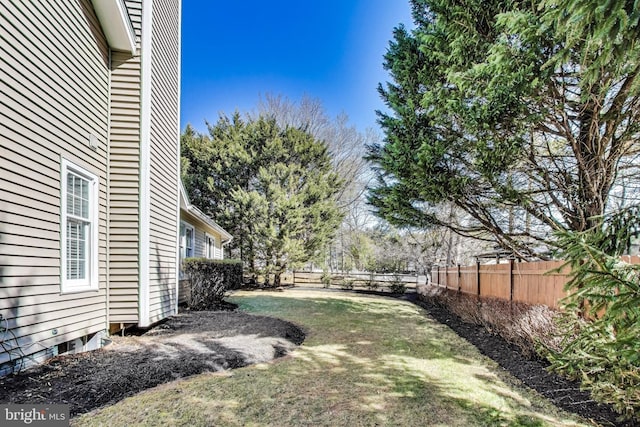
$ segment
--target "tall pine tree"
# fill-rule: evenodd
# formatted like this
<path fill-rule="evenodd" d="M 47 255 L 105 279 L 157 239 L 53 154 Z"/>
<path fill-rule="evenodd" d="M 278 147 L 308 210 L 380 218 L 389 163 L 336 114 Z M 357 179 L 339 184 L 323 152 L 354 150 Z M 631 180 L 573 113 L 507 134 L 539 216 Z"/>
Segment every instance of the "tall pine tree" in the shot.
<path fill-rule="evenodd" d="M 280 281 L 280 276 L 287 269 L 302 265 L 320 254 L 340 224 L 343 215 L 336 202 L 343 184 L 333 168 L 326 144 L 301 129 L 279 127 L 275 120 L 263 116 L 245 120 L 237 113 L 230 118 L 222 115 L 217 123 L 209 126 L 209 135 L 201 135 L 188 126 L 182 136 L 183 180 L 192 201 L 235 237 L 230 245 L 231 255 L 242 259 L 247 269 L 254 275 L 263 275 L 267 281 L 273 275 L 276 286 Z"/>
<path fill-rule="evenodd" d="M 461 3 L 448 0 L 412 0 L 415 29 L 411 31 L 398 27 L 383 62 L 393 81 L 378 88 L 391 112 L 380 114 L 380 123 L 385 133 L 385 144 L 371 146 L 368 157 L 377 169 L 378 181 L 370 190 L 370 201 L 379 215 L 396 225 L 423 227 L 442 224 L 462 235 L 491 240 L 523 257 L 542 256 L 554 244 L 552 230 L 582 231 L 594 226 L 604 213 L 638 201 L 638 167 L 640 115 L 640 46 L 637 42 L 638 12 L 632 1 L 615 1 L 606 3 L 551 0 L 540 3 L 503 0 L 477 0 Z M 452 223 L 440 205 L 454 205 L 464 216 L 461 222 Z"/>

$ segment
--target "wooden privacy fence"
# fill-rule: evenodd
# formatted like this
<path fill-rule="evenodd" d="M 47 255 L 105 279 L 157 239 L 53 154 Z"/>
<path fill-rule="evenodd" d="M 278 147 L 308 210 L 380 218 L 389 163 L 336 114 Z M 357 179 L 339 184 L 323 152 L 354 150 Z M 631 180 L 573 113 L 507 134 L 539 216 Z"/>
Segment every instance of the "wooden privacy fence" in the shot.
<path fill-rule="evenodd" d="M 567 267 L 559 272 L 550 273 L 551 270 L 557 269 L 565 263 L 563 261 L 519 262 L 510 259 L 509 263 L 489 265 L 482 265 L 478 263 L 472 266 L 460 266 L 444 268 L 433 268 L 431 277 L 433 285 L 481 297 L 490 297 L 531 304 L 542 304 L 554 308 L 559 308 L 559 301 L 567 295 L 563 288 L 569 280 Z M 627 262 L 636 264 L 640 262 L 640 256 L 625 256 L 621 258 Z"/>
<path fill-rule="evenodd" d="M 476 295 L 480 297 L 490 297 L 532 304 L 542 304 L 558 309 L 558 301 L 566 296 L 564 286 L 568 280 L 566 272 L 547 273 L 551 270 L 559 268 L 563 263 L 562 261 L 532 262 L 516 262 L 511 259 L 508 263 L 489 265 L 482 265 L 478 262 L 473 266 L 461 266 L 445 268 L 436 267 L 432 272 L 432 284 L 468 294 Z"/>

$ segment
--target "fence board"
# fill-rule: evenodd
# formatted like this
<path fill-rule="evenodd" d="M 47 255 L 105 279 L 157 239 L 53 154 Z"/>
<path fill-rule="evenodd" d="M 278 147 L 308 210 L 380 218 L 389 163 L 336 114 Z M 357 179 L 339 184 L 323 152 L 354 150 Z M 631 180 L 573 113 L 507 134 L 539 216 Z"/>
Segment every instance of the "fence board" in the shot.
<path fill-rule="evenodd" d="M 513 273 L 514 289 L 513 300 L 530 304 L 543 304 L 554 308 L 558 308 L 558 302 L 567 295 L 563 287 L 568 282 L 567 272 L 559 273 L 547 273 L 551 270 L 559 268 L 563 263 L 562 261 L 546 261 L 548 262 L 524 263 L 515 263 Z"/>
<path fill-rule="evenodd" d="M 466 266 L 468 267 L 460 267 L 460 291 L 464 293 L 477 295 L 477 281 L 476 266 L 470 266 L 472 267 Z"/>
<path fill-rule="evenodd" d="M 505 299 L 509 300 L 511 292 L 510 287 L 510 264 L 497 264 L 493 265 L 480 265 L 480 275 L 481 279 L 480 294 L 481 297 L 489 297 Z"/>

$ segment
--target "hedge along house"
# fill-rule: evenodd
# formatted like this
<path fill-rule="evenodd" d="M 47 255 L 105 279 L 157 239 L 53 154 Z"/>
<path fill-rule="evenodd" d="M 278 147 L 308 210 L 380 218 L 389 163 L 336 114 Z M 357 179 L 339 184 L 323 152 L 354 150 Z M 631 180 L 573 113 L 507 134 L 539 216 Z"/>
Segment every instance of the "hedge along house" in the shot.
<path fill-rule="evenodd" d="M 224 251 L 223 246 L 231 241 L 232 236 L 199 209 L 190 202 L 187 194 L 182 184 L 180 184 L 181 191 L 180 206 L 180 229 L 179 252 L 180 261 L 179 265 L 182 265 L 182 260 L 186 258 L 193 257 L 213 259 L 224 259 Z M 189 293 L 189 282 L 180 270 L 180 277 L 179 300 L 180 303 L 187 301 Z"/>
<path fill-rule="evenodd" d="M 176 312 L 178 300 L 178 272 L 180 219 L 179 148 L 180 0 L 91 0 L 30 2 L 26 0 L 0 3 L 0 268 L 0 375 L 62 352 L 87 350 L 99 347 L 105 334 L 129 325 L 148 326 Z"/>

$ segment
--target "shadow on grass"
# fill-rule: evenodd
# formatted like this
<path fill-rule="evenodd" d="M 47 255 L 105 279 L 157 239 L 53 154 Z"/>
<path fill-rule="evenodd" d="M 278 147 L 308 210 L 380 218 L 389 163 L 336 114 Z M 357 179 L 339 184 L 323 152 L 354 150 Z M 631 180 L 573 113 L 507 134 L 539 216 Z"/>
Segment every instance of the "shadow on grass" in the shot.
<path fill-rule="evenodd" d="M 307 309 L 305 321 L 312 325 L 323 325 L 327 329 L 341 326 L 348 332 L 327 343 L 317 344 L 313 331 L 309 340 L 295 352 L 295 357 L 303 363 L 291 367 L 290 378 L 305 378 L 313 383 L 317 391 L 314 399 L 334 396 L 333 390 L 340 389 L 347 400 L 352 396 L 358 396 L 357 402 L 342 403 L 350 411 L 370 412 L 376 423 L 389 424 L 413 423 L 427 415 L 427 424 L 466 425 L 461 419 L 467 419 L 473 425 L 578 425 L 556 411 L 550 404 L 544 409 L 502 380 L 472 346 L 457 337 L 446 327 L 428 319 L 420 308 L 397 301 L 350 299 L 343 296 L 323 298 L 305 297 L 301 300 L 279 296 L 261 296 L 258 301 L 248 298 L 240 303 L 243 307 L 284 313 Z M 322 339 L 332 337 L 333 333 L 324 331 Z M 392 318 L 394 327 L 388 328 Z"/>
<path fill-rule="evenodd" d="M 395 354 L 367 357 L 358 356 L 348 350 L 349 345 L 324 345 L 310 347 L 304 346 L 296 351 L 296 357 L 305 362 L 290 374 L 295 377 L 314 378 L 314 387 L 319 390 L 331 390 L 339 386 L 344 395 L 359 397 L 344 408 L 352 413 L 357 412 L 368 413 L 378 424 L 411 425 L 422 419 L 421 425 L 492 425 L 515 426 L 576 425 L 532 406 L 531 402 L 502 382 L 487 369 L 478 365 L 478 360 L 473 366 L 467 359 L 447 358 L 440 354 L 441 359 L 430 359 L 416 358 Z M 315 398 L 324 398 L 321 393 Z M 316 420 L 319 424 L 323 424 L 322 420 Z M 313 370 L 319 377 L 313 376 Z"/>
<path fill-rule="evenodd" d="M 274 425 L 307 426 L 438 425 L 457 426 L 480 425 L 532 426 L 545 425 L 581 425 L 560 415 L 549 403 L 531 403 L 529 394 L 502 381 L 495 366 L 482 357 L 475 349 L 444 326 L 425 318 L 423 310 L 398 301 L 367 300 L 342 296 L 327 298 L 305 296 L 300 298 L 254 294 L 233 299 L 245 309 L 269 315 L 277 315 L 304 326 L 309 333 L 304 344 L 293 352 L 291 357 L 281 362 L 236 371 L 224 377 L 199 376 L 139 395 L 99 412 L 76 420 L 78 425 L 118 425 L 122 422 L 173 425 Z"/>

